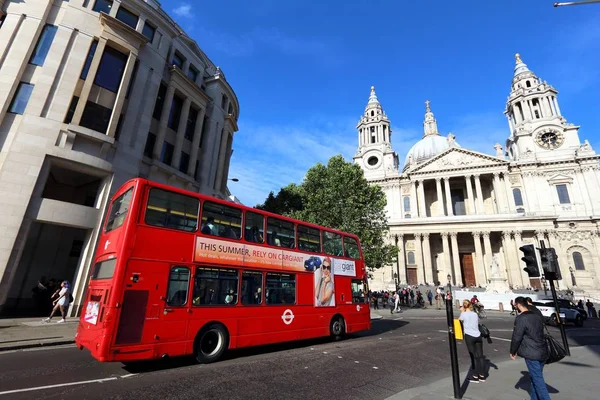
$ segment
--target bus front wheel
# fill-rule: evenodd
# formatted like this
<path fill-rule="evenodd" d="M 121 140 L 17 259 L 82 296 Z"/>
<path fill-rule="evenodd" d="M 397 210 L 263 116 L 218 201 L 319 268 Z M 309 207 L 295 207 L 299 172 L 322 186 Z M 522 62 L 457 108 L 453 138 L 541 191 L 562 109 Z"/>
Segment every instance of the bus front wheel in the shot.
<path fill-rule="evenodd" d="M 345 323 L 343 317 L 342 317 L 338 315 L 333 318 L 330 325 L 330 331 L 331 335 L 334 340 L 339 340 L 341 339 L 345 332 Z"/>
<path fill-rule="evenodd" d="M 214 323 L 207 326 L 201 330 L 196 338 L 194 345 L 194 354 L 197 361 L 204 364 L 215 362 L 220 359 L 228 347 L 229 337 L 228 333 L 225 327 L 220 324 Z"/>

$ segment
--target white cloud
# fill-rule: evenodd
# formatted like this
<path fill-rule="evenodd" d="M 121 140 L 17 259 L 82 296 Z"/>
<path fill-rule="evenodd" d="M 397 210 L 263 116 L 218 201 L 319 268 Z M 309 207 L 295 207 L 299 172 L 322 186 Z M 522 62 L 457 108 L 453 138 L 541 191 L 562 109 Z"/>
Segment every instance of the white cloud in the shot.
<path fill-rule="evenodd" d="M 182 3 L 180 6 L 176 7 L 173 11 L 174 14 L 182 17 L 189 18 L 193 16 L 191 4 L 187 3 Z"/>

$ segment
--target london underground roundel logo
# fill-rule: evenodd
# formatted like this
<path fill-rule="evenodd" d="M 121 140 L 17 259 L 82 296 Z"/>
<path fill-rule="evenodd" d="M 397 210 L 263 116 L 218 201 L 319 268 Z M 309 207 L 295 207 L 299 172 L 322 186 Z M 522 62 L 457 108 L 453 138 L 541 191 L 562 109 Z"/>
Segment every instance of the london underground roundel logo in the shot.
<path fill-rule="evenodd" d="M 283 313 L 281 317 L 284 323 L 284 324 L 289 325 L 293 322 L 294 316 L 294 315 L 291 309 L 286 309 Z"/>

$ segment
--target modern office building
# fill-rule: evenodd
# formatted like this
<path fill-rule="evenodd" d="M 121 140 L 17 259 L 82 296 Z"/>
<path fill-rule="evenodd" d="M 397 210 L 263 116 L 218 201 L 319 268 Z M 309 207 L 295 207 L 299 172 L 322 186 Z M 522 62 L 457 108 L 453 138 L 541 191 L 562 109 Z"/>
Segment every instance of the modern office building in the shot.
<path fill-rule="evenodd" d="M 128 179 L 138 176 L 205 194 L 228 199 L 227 178 L 234 134 L 237 130 L 239 106 L 235 93 L 222 72 L 154 0 L 38 0 L 16 1 L 0 0 L 0 314 L 25 315 L 35 307 L 31 291 L 41 277 L 73 281 L 74 306 L 70 314 L 78 313 L 102 218 L 110 195 Z"/>

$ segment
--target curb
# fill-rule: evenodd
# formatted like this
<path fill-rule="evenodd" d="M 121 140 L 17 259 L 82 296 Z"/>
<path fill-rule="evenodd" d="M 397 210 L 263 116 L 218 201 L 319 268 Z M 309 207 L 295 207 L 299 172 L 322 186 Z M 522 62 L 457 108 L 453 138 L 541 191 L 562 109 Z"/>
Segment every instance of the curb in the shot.
<path fill-rule="evenodd" d="M 379 320 L 383 319 L 383 316 L 379 315 L 378 315 L 373 316 L 372 314 L 371 318 L 372 322 L 374 320 Z"/>
<path fill-rule="evenodd" d="M 61 341 L 43 342 L 23 344 L 19 344 L 10 346 L 0 346 L 0 353 L 7 351 L 11 351 L 27 349 L 33 348 L 44 347 L 50 347 L 63 345 L 74 344 L 76 340 L 63 340 Z"/>

